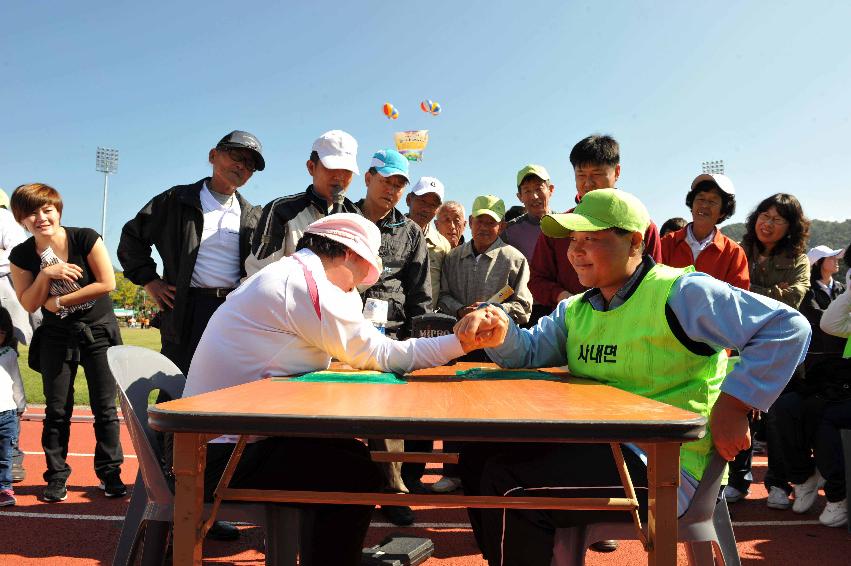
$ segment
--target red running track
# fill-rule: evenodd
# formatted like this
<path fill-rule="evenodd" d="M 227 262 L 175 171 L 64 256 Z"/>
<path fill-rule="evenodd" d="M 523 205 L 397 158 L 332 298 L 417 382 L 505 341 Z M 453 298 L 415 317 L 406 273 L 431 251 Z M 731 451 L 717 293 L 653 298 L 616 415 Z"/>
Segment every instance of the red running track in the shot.
<path fill-rule="evenodd" d="M 107 499 L 98 488 L 92 467 L 94 437 L 91 423 L 72 423 L 69 463 L 73 469 L 68 485 L 69 495 L 66 501 L 49 504 L 38 499 L 44 485 L 42 474 L 45 468 L 40 443 L 41 421 L 23 421 L 20 446 L 27 454 L 25 461 L 27 479 L 15 486 L 18 505 L 0 509 L 0 565 L 78 566 L 111 563 L 129 498 Z M 851 537 L 845 528 L 827 528 L 818 524 L 817 518 L 824 505 L 823 493 L 812 510 L 804 515 L 768 509 L 765 505 L 766 492 L 761 484 L 754 484 L 748 499 L 730 506 L 743 565 L 811 565 L 826 566 L 851 564 Z M 424 564 L 428 566 L 481 566 L 485 564 L 477 550 L 464 511 L 455 509 L 417 508 L 417 526 L 401 529 L 387 523 L 377 511 L 365 545 L 372 545 L 391 533 L 408 533 L 431 538 L 435 545 L 435 555 Z M 245 525 L 240 541 L 233 543 L 210 541 L 204 545 L 204 564 L 262 565 L 263 530 Z M 646 563 L 646 555 L 637 541 L 624 541 L 616 552 L 605 554 L 588 551 L 588 566 L 619 566 Z M 122 426 L 122 442 L 127 456 L 122 474 L 125 483 L 132 484 L 138 469 L 127 431 Z M 758 482 L 765 473 L 765 457 L 757 457 L 754 472 Z M 685 553 L 681 546 L 679 563 L 685 564 Z M 437 476 L 426 476 L 426 483 L 437 480 Z M 77 408 L 77 414 L 88 414 L 84 408 Z"/>

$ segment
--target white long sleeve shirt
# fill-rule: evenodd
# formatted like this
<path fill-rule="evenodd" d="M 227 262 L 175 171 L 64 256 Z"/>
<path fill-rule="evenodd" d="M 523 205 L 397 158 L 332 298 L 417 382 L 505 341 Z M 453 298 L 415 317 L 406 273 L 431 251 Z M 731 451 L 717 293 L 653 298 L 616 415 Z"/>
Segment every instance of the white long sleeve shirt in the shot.
<path fill-rule="evenodd" d="M 26 407 L 26 399 L 21 375 L 18 364 L 18 355 L 12 348 L 5 346 L 0 348 L 0 412 L 4 412 L 13 409 L 20 413 L 24 411 Z"/>
<path fill-rule="evenodd" d="M 820 327 L 824 332 L 835 336 L 844 337 L 851 337 L 851 288 L 847 288 L 845 292 L 840 295 L 830 303 L 823 313 L 820 323 Z"/>
<path fill-rule="evenodd" d="M 319 257 L 306 249 L 295 254 L 270 264 L 249 278 L 230 295 L 209 321 L 191 364 L 184 393 L 184 397 L 253 381 L 263 377 L 292 375 L 328 368 L 332 357 L 357 368 L 404 373 L 420 368 L 441 365 L 465 353 L 455 335 L 397 341 L 385 337 L 364 319 L 362 301 L 356 291 L 345 292 L 328 280 Z M 298 259 L 305 263 L 316 282 L 322 318 L 318 317 L 311 300 L 302 266 Z"/>

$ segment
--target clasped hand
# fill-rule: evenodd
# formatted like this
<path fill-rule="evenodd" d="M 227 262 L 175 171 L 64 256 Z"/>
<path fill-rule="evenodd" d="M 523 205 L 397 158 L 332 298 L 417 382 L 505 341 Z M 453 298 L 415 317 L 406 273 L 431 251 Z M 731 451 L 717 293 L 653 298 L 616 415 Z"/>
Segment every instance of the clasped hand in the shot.
<path fill-rule="evenodd" d="M 453 329 L 466 353 L 481 348 L 489 348 L 496 347 L 502 344 L 505 338 L 509 325 L 508 317 L 502 309 L 492 305 L 477 309 L 466 315 L 457 322 Z"/>
<path fill-rule="evenodd" d="M 60 262 L 45 267 L 41 270 L 44 275 L 50 279 L 61 280 L 69 282 L 75 282 L 83 275 L 83 271 L 81 267 L 73 263 L 65 262 Z"/>

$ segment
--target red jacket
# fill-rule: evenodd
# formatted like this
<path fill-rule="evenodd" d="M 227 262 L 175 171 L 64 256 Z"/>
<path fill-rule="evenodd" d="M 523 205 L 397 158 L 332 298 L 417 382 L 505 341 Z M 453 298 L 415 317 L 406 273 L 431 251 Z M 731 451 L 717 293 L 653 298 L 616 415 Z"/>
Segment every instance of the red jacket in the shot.
<path fill-rule="evenodd" d="M 557 297 L 564 291 L 574 294 L 581 293 L 588 289 L 579 282 L 577 274 L 567 258 L 567 252 L 570 241 L 566 238 L 555 238 L 547 237 L 542 232 L 537 241 L 533 257 L 530 266 L 530 278 L 528 286 L 533 295 L 534 303 L 553 308 L 557 305 Z M 644 235 L 645 247 L 645 254 L 651 256 L 655 261 L 660 262 L 662 257 L 658 227 L 652 221 Z"/>
<path fill-rule="evenodd" d="M 731 285 L 748 291 L 750 284 L 748 262 L 744 250 L 736 243 L 717 230 L 712 241 L 699 255 L 695 263 L 692 251 L 686 239 L 688 227 L 679 230 L 665 235 L 661 240 L 662 256 L 662 262 L 673 267 L 685 267 L 694 264 L 697 271 L 703 272 Z"/>

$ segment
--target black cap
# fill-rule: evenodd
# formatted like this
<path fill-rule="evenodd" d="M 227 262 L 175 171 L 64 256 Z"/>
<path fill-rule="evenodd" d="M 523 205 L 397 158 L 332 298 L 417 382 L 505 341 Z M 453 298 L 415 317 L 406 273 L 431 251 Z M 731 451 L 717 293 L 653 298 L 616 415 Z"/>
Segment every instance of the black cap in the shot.
<path fill-rule="evenodd" d="M 257 172 L 265 170 L 265 161 L 262 155 L 262 146 L 259 140 L 253 134 L 243 131 L 235 130 L 223 137 L 216 146 L 216 148 L 241 148 L 251 150 L 254 154 L 255 163 Z"/>

